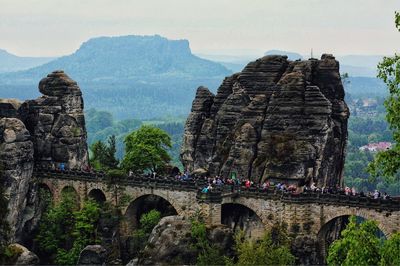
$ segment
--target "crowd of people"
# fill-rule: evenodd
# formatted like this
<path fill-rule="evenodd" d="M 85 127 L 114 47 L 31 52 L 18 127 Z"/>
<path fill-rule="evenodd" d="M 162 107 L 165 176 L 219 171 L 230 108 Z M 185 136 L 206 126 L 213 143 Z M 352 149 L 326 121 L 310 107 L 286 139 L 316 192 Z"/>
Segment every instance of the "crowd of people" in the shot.
<path fill-rule="evenodd" d="M 339 194 L 351 196 L 363 196 L 375 199 L 388 199 L 391 197 L 385 192 L 381 192 L 378 190 L 370 191 L 366 193 L 362 191 L 357 192 L 355 188 L 345 187 L 344 188 L 338 185 L 334 187 L 331 186 L 327 187 L 319 187 L 313 182 L 310 184 L 302 186 L 298 186 L 295 184 L 290 184 L 283 182 L 276 182 L 265 180 L 264 182 L 258 183 L 246 178 L 237 177 L 233 175 L 232 177 L 224 177 L 218 176 L 214 177 L 206 176 L 200 176 L 191 175 L 188 170 L 182 173 L 180 171 L 175 174 L 174 179 L 180 181 L 199 181 L 205 184 L 200 191 L 203 193 L 208 193 L 214 190 L 227 186 L 232 190 L 239 191 L 252 188 L 265 191 L 271 188 L 277 191 L 296 194 L 302 193 L 313 192 L 324 194 Z M 67 170 L 65 163 L 60 163 L 56 169 L 63 171 Z M 152 172 L 146 175 L 147 177 L 154 178 L 158 177 L 156 172 Z M 92 169 L 88 166 L 83 166 L 82 170 L 89 173 Z M 133 176 L 133 172 L 130 171 L 128 176 Z"/>
<path fill-rule="evenodd" d="M 246 178 L 222 178 L 219 176 L 213 178 L 207 177 L 201 177 L 205 182 L 205 186 L 201 190 L 202 193 L 207 193 L 222 187 L 223 186 L 230 186 L 232 189 L 240 192 L 242 190 L 248 190 L 252 188 L 257 189 L 262 191 L 266 191 L 270 188 L 277 191 L 281 191 L 287 193 L 297 194 L 311 192 L 315 192 L 323 194 L 339 194 L 351 196 L 364 196 L 376 199 L 388 199 L 391 197 L 385 192 L 381 193 L 380 191 L 376 190 L 373 192 L 364 193 L 363 191 L 357 192 L 355 188 L 345 187 L 344 188 L 338 185 L 334 187 L 318 187 L 313 181 L 310 185 L 298 186 L 295 184 L 288 184 L 284 182 L 276 182 L 265 180 L 264 182 L 258 183 Z M 181 178 L 180 178 L 176 177 L 180 180 L 186 180 Z"/>

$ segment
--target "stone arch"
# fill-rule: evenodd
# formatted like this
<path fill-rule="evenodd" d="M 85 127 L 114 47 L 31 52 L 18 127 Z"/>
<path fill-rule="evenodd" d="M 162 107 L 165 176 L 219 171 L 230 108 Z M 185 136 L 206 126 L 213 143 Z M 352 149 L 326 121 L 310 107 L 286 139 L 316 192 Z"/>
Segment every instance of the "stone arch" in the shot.
<path fill-rule="evenodd" d="M 332 218 L 326 219 L 326 222 L 322 224 L 317 234 L 318 248 L 317 246 L 318 252 L 318 260 L 322 263 L 326 263 L 326 258 L 328 253 L 328 249 L 331 244 L 336 240 L 340 238 L 340 235 L 347 225 L 349 221 L 350 216 L 356 216 L 359 222 L 366 220 L 373 220 L 377 222 L 377 225 L 380 231 L 380 236 L 387 237 L 387 234 L 383 230 L 379 222 L 370 217 L 367 212 L 353 212 L 349 211 L 349 212 L 340 213 L 340 212 L 335 215 L 332 215 Z"/>
<path fill-rule="evenodd" d="M 272 209 L 264 206 L 262 206 L 264 201 L 260 202 L 260 200 L 256 200 L 249 198 L 240 197 L 233 200 L 229 200 L 223 199 L 222 204 L 233 203 L 242 205 L 248 208 L 254 212 L 261 220 L 264 225 L 265 229 L 269 229 L 273 227 L 274 225 L 275 224 L 280 222 L 278 217 L 277 217 L 276 213 L 277 212 Z"/>
<path fill-rule="evenodd" d="M 318 232 L 317 233 L 321 230 L 324 225 L 330 221 L 338 217 L 345 216 L 350 216 L 355 215 L 353 216 L 361 217 L 367 220 L 371 220 L 376 221 L 379 228 L 384 234 L 386 238 L 390 235 L 390 231 L 383 222 L 379 219 L 377 219 L 370 213 L 374 211 L 374 210 L 363 209 L 359 208 L 339 207 L 333 207 L 333 210 L 328 212 L 325 217 L 325 223 L 321 225 Z"/>
<path fill-rule="evenodd" d="M 95 188 L 91 190 L 90 191 L 88 194 L 88 198 L 92 199 L 97 202 L 97 203 L 102 204 L 107 200 L 105 194 L 101 189 Z"/>
<path fill-rule="evenodd" d="M 151 210 L 151 209 L 155 209 L 161 212 L 162 216 L 174 215 L 178 215 L 177 208 L 169 201 L 162 196 L 155 194 L 145 194 L 138 197 L 132 201 L 130 203 L 126 209 L 124 215 L 124 219 L 126 227 L 127 233 L 131 232 L 138 227 L 141 215 Z"/>
<path fill-rule="evenodd" d="M 81 203 L 79 194 L 75 188 L 74 187 L 74 186 L 67 185 L 63 187 L 60 192 L 60 201 L 64 195 L 71 195 L 75 202 L 78 209 L 80 208 L 80 203 Z"/>
<path fill-rule="evenodd" d="M 233 202 L 231 203 L 226 203 L 222 204 L 221 209 L 221 223 L 227 225 L 235 231 L 239 230 L 243 230 L 248 238 L 256 238 L 261 237 L 265 230 L 265 226 L 260 216 L 252 209 L 245 205 L 238 203 Z"/>
<path fill-rule="evenodd" d="M 44 197 L 50 197 L 49 199 L 52 201 L 56 200 L 54 199 L 55 195 L 51 187 L 45 182 L 40 182 L 39 184 L 38 182 L 38 187 L 37 187 L 39 195 L 39 204 L 43 203 Z M 44 195 L 45 194 L 47 195 Z"/>

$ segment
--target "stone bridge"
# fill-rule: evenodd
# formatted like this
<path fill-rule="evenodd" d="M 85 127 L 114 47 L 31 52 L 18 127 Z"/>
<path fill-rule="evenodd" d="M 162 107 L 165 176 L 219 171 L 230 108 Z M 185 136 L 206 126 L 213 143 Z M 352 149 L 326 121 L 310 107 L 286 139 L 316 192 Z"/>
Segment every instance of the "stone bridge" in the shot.
<path fill-rule="evenodd" d="M 273 190 L 262 191 L 255 188 L 239 191 L 233 191 L 231 187 L 225 185 L 222 189 L 206 194 L 199 193 L 199 189 L 204 185 L 193 181 L 187 182 L 161 178 L 134 177 L 114 183 L 110 182 L 104 174 L 97 173 L 75 172 L 48 170 L 34 170 L 34 176 L 39 186 L 48 189 L 55 202 L 59 201 L 64 190 L 73 191 L 80 203 L 91 197 L 99 201 L 107 201 L 120 209 L 124 218 L 123 220 L 122 233 L 128 234 L 137 225 L 140 207 L 144 199 L 149 197 L 160 200 L 165 203 L 157 206 L 163 208 L 170 207 L 170 213 L 186 217 L 190 217 L 201 211 L 205 216 L 207 224 L 224 224 L 231 225 L 235 222 L 242 224 L 246 222 L 254 223 L 249 232 L 250 236 L 259 237 L 264 230 L 278 223 L 287 225 L 288 230 L 291 234 L 310 237 L 317 239 L 325 239 L 332 225 L 338 219 L 352 215 L 376 221 L 379 227 L 386 237 L 397 231 L 400 231 L 400 201 L 396 199 L 372 199 L 367 197 L 314 193 L 291 194 Z M 237 214 L 238 210 L 247 210 L 247 221 L 226 218 Z M 321 243 L 324 251 L 325 243 Z"/>

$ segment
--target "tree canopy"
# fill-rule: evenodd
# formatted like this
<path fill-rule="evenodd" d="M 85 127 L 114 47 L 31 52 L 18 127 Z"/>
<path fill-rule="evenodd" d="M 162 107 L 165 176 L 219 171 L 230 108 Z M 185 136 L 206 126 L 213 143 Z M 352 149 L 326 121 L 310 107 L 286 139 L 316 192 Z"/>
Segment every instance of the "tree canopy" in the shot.
<path fill-rule="evenodd" d="M 86 202 L 81 210 L 76 206 L 76 202 L 73 195 L 67 193 L 62 195 L 61 203 L 48 208 L 40 222 L 37 236 L 35 238 L 38 248 L 38 254 L 42 258 L 46 258 L 46 263 L 55 263 L 61 265 L 75 265 L 81 251 L 87 244 L 95 244 L 97 239 L 96 233 L 97 231 L 97 225 L 101 212 L 100 206 L 95 202 L 90 200 Z"/>
<path fill-rule="evenodd" d="M 376 236 L 379 229 L 374 221 L 365 221 L 360 224 L 357 224 L 355 216 L 352 216 L 345 230 L 341 231 L 341 238 L 333 243 L 329 248 L 327 260 L 329 265 L 377 265 L 379 261 L 380 247 L 380 242 L 378 237 Z"/>
<path fill-rule="evenodd" d="M 129 134 L 125 139 L 125 156 L 122 162 L 122 167 L 127 171 L 132 171 L 136 173 L 142 173 L 146 171 L 158 172 L 162 171 L 171 159 L 167 151 L 172 145 L 170 136 L 164 131 L 151 125 L 143 125 L 137 130 Z"/>
<path fill-rule="evenodd" d="M 378 153 L 373 162 L 369 164 L 368 171 L 374 176 L 382 176 L 389 180 L 393 181 L 400 168 L 400 54 L 396 54 L 392 57 L 384 57 L 382 62 L 379 63 L 378 68 L 378 77 L 384 81 L 388 88 L 390 93 L 384 104 L 386 108 L 387 112 L 386 118 L 393 133 L 394 144 L 391 149 L 384 151 Z M 400 12 L 395 12 L 395 21 L 396 27 L 400 32 Z"/>
<path fill-rule="evenodd" d="M 260 241 L 256 241 L 248 239 L 245 239 L 243 231 L 235 236 L 235 247 L 238 259 L 236 265 L 293 265 L 295 262 L 295 257 L 290 251 L 290 240 L 284 228 L 280 226 L 276 225 L 270 231 L 266 231 L 263 237 Z"/>
<path fill-rule="evenodd" d="M 379 265 L 383 266 L 390 265 L 400 265 L 400 258 L 399 254 L 400 250 L 400 232 L 393 233 L 391 237 L 386 240 L 380 239 L 378 235 L 379 229 L 376 222 L 368 220 L 358 223 L 355 216 L 351 216 L 349 222 L 349 223 L 341 233 L 341 238 L 335 241 L 329 248 L 327 260 L 328 265 Z"/>
<path fill-rule="evenodd" d="M 90 162 L 92 166 L 93 167 L 98 170 L 103 170 L 114 169 L 118 167 L 119 162 L 115 155 L 116 153 L 116 139 L 114 135 L 113 135 L 108 138 L 107 144 L 103 143 L 102 141 L 98 141 L 92 144 L 90 148 L 92 153 L 91 157 Z"/>

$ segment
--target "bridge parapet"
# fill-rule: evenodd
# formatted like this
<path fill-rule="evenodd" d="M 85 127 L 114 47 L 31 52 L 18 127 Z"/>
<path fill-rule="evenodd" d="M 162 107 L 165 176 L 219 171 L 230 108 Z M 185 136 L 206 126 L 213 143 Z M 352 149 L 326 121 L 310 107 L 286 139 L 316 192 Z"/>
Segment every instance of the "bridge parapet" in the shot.
<path fill-rule="evenodd" d="M 249 189 L 240 189 L 236 187 L 225 185 L 214 189 L 213 192 L 205 195 L 198 193 L 197 200 L 211 202 L 221 202 L 223 197 L 240 197 L 280 201 L 284 203 L 305 204 L 321 204 L 343 206 L 366 208 L 380 211 L 400 211 L 400 200 L 391 198 L 387 199 L 374 199 L 369 197 L 357 195 L 356 196 L 350 195 L 337 194 L 314 192 L 306 192 L 297 194 L 279 191 L 272 188 L 265 190 L 252 187 Z M 116 184 L 126 186 L 152 188 L 157 188 L 170 190 L 193 191 L 197 191 L 205 185 L 204 180 L 194 180 L 182 181 L 164 177 L 132 176 L 127 176 L 116 181 Z M 35 176 L 41 178 L 72 180 L 95 182 L 109 182 L 105 173 L 101 172 L 68 171 L 64 171 L 49 169 L 37 168 L 35 171 Z"/>

